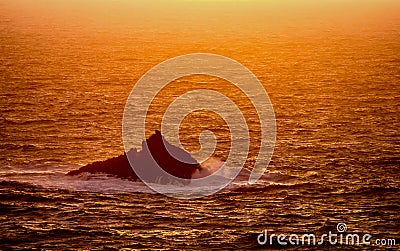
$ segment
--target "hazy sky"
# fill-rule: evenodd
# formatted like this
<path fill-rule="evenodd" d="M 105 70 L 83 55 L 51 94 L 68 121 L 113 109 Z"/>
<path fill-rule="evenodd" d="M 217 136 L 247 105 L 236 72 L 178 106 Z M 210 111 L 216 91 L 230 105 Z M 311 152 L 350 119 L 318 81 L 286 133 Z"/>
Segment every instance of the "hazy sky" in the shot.
<path fill-rule="evenodd" d="M 258 32 L 268 30 L 282 31 L 289 28 L 299 30 L 332 29 L 352 31 L 367 29 L 394 29 L 399 30 L 400 21 L 400 1 L 388 0 L 361 1 L 315 0 L 300 1 L 290 0 L 251 0 L 247 1 L 219 0 L 215 1 L 207 0 L 159 0 L 141 1 L 119 0 L 114 1 L 104 0 L 34 0 L 4 0 L 0 2 L 1 15 L 14 23 L 24 23 L 24 18 L 29 18 L 31 25 L 47 24 L 53 22 L 63 22 L 66 27 L 75 25 L 91 27 L 112 27 L 116 29 L 129 27 L 133 28 L 162 31 L 172 31 L 176 29 L 191 30 L 210 30 L 226 32 Z M 32 24 L 32 16 L 36 21 Z"/>

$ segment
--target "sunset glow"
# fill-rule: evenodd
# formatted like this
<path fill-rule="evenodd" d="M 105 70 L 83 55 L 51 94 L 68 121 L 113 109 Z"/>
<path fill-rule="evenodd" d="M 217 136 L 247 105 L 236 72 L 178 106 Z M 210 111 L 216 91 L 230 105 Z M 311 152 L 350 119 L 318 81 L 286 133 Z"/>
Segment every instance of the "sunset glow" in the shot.
<path fill-rule="evenodd" d="M 338 247 L 345 249 L 396 248 L 399 234 L 400 148 L 400 0 L 149 0 L 0 0 L 0 209 L 0 249 L 11 250 L 186 250 L 226 250 L 281 249 L 320 250 Z M 332 233 L 336 236 L 371 236 L 361 243 L 311 243 L 279 243 L 279 236 L 272 233 L 322 237 Z"/>

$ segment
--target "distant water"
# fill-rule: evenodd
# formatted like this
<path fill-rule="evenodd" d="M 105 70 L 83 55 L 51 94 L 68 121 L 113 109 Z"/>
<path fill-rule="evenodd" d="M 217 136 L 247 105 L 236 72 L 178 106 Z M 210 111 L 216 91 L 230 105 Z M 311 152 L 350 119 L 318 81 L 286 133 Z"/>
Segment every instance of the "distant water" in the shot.
<path fill-rule="evenodd" d="M 254 34 L 246 39 L 237 39 L 235 31 L 227 31 L 204 41 L 201 31 L 194 37 L 167 31 L 135 29 L 133 24 L 115 29 L 95 25 L 88 27 L 76 21 L 68 24 L 51 18 L 39 23 L 28 13 L 22 13 L 17 17 L 0 10 L 0 241 L 0 249 L 38 248 L 45 249 L 118 249 L 122 248 L 199 249 L 258 249 L 257 235 L 266 229 L 276 233 L 325 233 L 335 231 L 337 223 L 345 221 L 351 233 L 369 233 L 375 238 L 399 238 L 400 223 L 400 38 L 398 25 L 352 33 L 329 29 L 300 35 L 293 30 L 288 34 L 277 31 Z M 205 198 L 188 201 L 169 198 L 152 192 L 144 185 L 101 175 L 86 175 L 67 177 L 65 173 L 82 165 L 122 154 L 121 124 L 124 105 L 131 89 L 138 78 L 154 65 L 171 57 L 192 52 L 209 52 L 231 57 L 248 67 L 263 83 L 273 103 L 277 120 L 277 145 L 268 171 L 258 184 L 250 186 L 246 183 L 247 177 L 241 176 L 222 192 Z M 190 138 L 196 124 L 185 127 L 183 137 Z M 223 143 L 219 151 L 222 156 L 228 148 Z M 187 78 L 185 83 L 195 85 L 196 81 Z M 167 95 L 174 95 L 174 90 L 168 90 Z"/>

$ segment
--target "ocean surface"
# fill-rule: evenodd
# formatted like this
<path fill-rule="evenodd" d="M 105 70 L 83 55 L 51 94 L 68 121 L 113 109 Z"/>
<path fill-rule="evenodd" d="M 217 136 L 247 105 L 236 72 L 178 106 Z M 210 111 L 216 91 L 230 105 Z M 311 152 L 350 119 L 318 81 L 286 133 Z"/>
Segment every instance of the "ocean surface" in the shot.
<path fill-rule="evenodd" d="M 326 243 L 322 246 L 294 245 L 283 247 L 277 244 L 260 246 L 257 242 L 257 236 L 267 230 L 278 235 L 313 233 L 318 236 L 336 231 L 337 224 L 346 223 L 348 233 L 371 234 L 373 239 L 396 239 L 396 245 L 386 248 L 399 249 L 400 242 L 400 18 L 372 25 L 362 23 L 352 27 L 315 22 L 297 23 L 294 17 L 282 23 L 254 20 L 236 23 L 228 13 L 225 21 L 210 19 L 211 24 L 221 24 L 214 29 L 197 16 L 171 17 L 151 24 L 144 13 L 115 15 L 112 8 L 108 11 L 93 10 L 84 4 L 78 12 L 76 6 L 24 5 L 25 1 L 0 1 L 0 249 L 79 249 L 92 250 L 115 249 L 188 249 L 192 250 L 263 249 L 376 249 L 385 247 L 333 245 Z M 85 174 L 74 177 L 64 175 L 69 171 L 90 163 L 121 155 L 124 150 L 121 136 L 124 107 L 130 92 L 137 80 L 153 66 L 172 57 L 196 52 L 214 53 L 232 58 L 246 66 L 260 79 L 270 98 L 275 111 L 277 130 L 275 151 L 266 173 L 256 184 L 247 185 L 248 175 L 242 174 L 221 192 L 200 199 L 186 200 L 171 198 L 154 192 L 142 184 L 99 174 Z M 197 114 L 180 128 L 180 135 L 187 149 L 196 149 L 199 129 L 206 125 L 214 128 L 220 140 L 215 157 L 224 159 L 230 147 L 226 128 L 215 119 Z M 156 128 L 160 109 L 168 106 L 171 99 L 187 87 L 207 87 L 207 83 L 222 91 L 230 86 L 222 80 L 201 75 L 174 81 L 153 107 L 153 117 L 149 117 L 150 131 Z"/>

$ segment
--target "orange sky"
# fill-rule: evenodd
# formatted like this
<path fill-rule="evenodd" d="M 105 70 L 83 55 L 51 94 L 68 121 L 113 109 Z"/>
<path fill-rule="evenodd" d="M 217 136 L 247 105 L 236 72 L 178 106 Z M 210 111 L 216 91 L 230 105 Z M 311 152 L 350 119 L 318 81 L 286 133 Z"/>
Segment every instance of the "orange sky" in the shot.
<path fill-rule="evenodd" d="M 157 31 L 167 31 L 180 30 L 200 32 L 206 30 L 211 30 L 221 32 L 236 32 L 245 33 L 271 31 L 284 31 L 288 29 L 301 31 L 324 29 L 334 29 L 352 32 L 367 29 L 393 29 L 400 30 L 400 1 L 390 0 L 360 1 L 362 0 L 350 1 L 326 0 L 322 1 L 312 0 L 305 1 L 285 0 L 269 0 L 265 1 L 257 0 L 244 1 L 220 0 L 215 1 L 207 0 L 177 0 L 167 1 L 163 0 L 139 1 L 121 0 L 117 1 L 99 0 L 88 1 L 68 0 L 4 0 L 0 2 L 1 14 L 7 18 L 22 23 L 25 17 L 35 17 L 37 24 L 52 22 L 64 22 L 66 26 L 78 24 L 96 28 L 107 26 L 117 29 L 126 27 Z"/>

